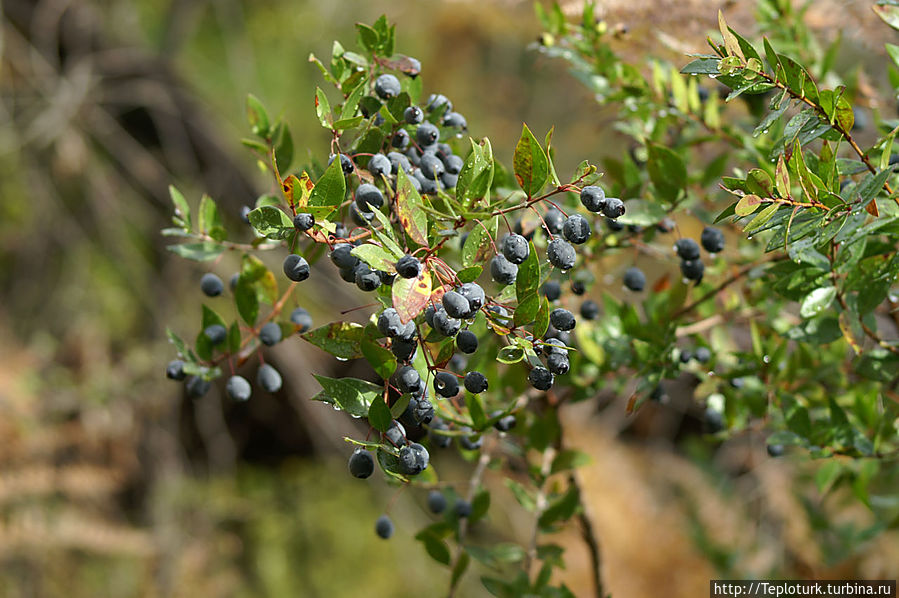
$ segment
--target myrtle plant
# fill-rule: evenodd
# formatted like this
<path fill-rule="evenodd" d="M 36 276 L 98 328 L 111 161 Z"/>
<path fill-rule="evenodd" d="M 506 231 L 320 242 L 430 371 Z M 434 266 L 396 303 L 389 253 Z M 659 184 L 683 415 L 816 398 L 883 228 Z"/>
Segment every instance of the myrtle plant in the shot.
<path fill-rule="evenodd" d="M 604 389 L 628 396 L 626 411 L 633 412 L 648 400 L 665 401 L 666 382 L 690 371 L 703 374 L 694 400 L 703 407 L 708 432 L 722 438 L 748 431 L 763 432 L 773 456 L 790 447 L 822 459 L 845 456 L 835 479 L 866 477 L 858 494 L 872 506 L 868 485 L 897 453 L 899 354 L 892 290 L 898 273 L 899 206 L 890 158 L 898 122 L 879 121 L 884 134 L 866 151 L 853 136 L 853 109 L 847 88 L 819 85 L 809 68 L 775 49 L 774 42 L 750 43 L 719 18 L 721 39 L 682 68 L 654 60 L 646 73 L 611 50 L 610 33 L 589 4 L 578 23 L 536 5 L 544 29 L 539 48 L 568 62 L 601 102 L 621 107 L 616 129 L 634 143 L 628 152 L 604 161 L 602 172 L 586 160 L 568 173 L 554 164 L 553 130 L 538 137 L 524 124 L 509 168 L 495 160 L 490 139 L 469 134 L 465 117 L 440 93 L 425 94 L 417 59 L 394 52 L 395 31 L 384 16 L 371 26 L 359 24 L 355 52 L 335 41 L 328 64 L 310 55 L 330 89 L 315 91 L 314 114 L 332 137 L 328 148 L 309 148 L 310 163 L 296 166 L 291 131 L 251 95 L 246 102 L 252 137 L 242 140 L 271 179 L 271 189 L 241 214 L 246 228 L 229 236 L 214 200 L 204 196 L 195 208 L 173 187 L 174 227 L 163 232 L 181 240 L 169 249 L 186 259 L 214 262 L 225 252 L 240 252 L 242 264 L 228 286 L 213 272 L 204 273 L 199 286 L 208 297 L 231 296 L 232 308 L 202 307 L 200 330 L 191 344 L 169 330 L 178 355 L 166 372 L 198 397 L 220 378 L 231 401 L 252 401 L 254 392 L 277 392 L 283 379 L 270 363 L 259 368 L 255 386 L 234 371 L 255 353 L 296 335 L 340 360 L 365 360 L 370 376 L 333 378 L 314 374 L 323 390 L 313 397 L 368 423 L 368 433 L 346 440 L 349 473 L 364 480 L 379 469 L 389 482 L 421 489 L 436 520 L 415 535 L 433 559 L 448 567 L 451 597 L 473 558 L 493 572 L 481 580 L 494 596 L 574 596 L 552 573 L 563 564 L 561 547 L 546 537 L 569 524 L 579 526 L 590 554 L 596 595 L 603 596 L 598 542 L 583 502 L 576 469 L 587 457 L 567 442 L 558 412 L 565 404 L 593 399 Z M 370 297 L 367 323 L 337 320 L 317 328 L 302 307 L 288 312 L 293 292 L 310 276 L 335 274 Z M 534 517 L 529 543 L 485 545 L 471 541 L 469 531 L 488 516 L 492 499 L 483 476 L 487 468 L 503 472 L 507 488 Z M 439 479 L 440 451 L 453 445 L 473 467 L 469 480 Z M 787 2 L 765 2 L 774 31 L 785 30 Z M 265 251 L 283 255 L 283 272 L 272 272 L 258 256 Z M 386 540 L 395 530 L 387 512 L 374 523 L 374 532 Z M 834 60 L 830 50 L 816 64 L 819 81 Z M 746 347 L 729 339 L 735 326 L 748 330 Z M 728 89 L 723 95 L 702 86 L 699 74 Z M 695 240 L 679 232 L 698 223 L 702 230 Z M 597 276 L 599 260 L 614 267 Z M 739 97 L 750 109 L 731 109 Z"/>

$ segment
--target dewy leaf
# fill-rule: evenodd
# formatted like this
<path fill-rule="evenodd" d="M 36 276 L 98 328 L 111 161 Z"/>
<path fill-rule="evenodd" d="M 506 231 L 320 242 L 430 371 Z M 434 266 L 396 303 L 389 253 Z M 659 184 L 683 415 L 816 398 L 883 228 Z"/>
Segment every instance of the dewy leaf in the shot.
<path fill-rule="evenodd" d="M 648 147 L 648 172 L 654 185 L 663 199 L 670 203 L 674 202 L 686 184 L 687 178 L 686 168 L 682 159 L 677 153 L 663 146 L 650 143 Z"/>
<path fill-rule="evenodd" d="M 456 198 L 461 203 L 471 203 L 483 197 L 489 189 L 493 181 L 494 173 L 494 166 L 492 150 L 489 139 L 484 138 L 479 145 L 471 138 L 472 151 L 466 159 L 460 172 L 456 188 Z"/>
<path fill-rule="evenodd" d="M 378 395 L 373 398 L 368 410 L 367 417 L 370 425 L 381 432 L 386 432 L 393 419 L 389 408 L 384 401 L 382 396 Z"/>
<path fill-rule="evenodd" d="M 200 232 L 206 234 L 214 239 L 218 241 L 224 240 L 226 235 L 220 213 L 214 200 L 209 195 L 203 195 L 199 208 L 198 225 Z"/>
<path fill-rule="evenodd" d="M 359 324 L 347 322 L 334 322 L 305 333 L 301 335 L 303 339 L 320 348 L 340 359 L 348 360 L 363 357 L 361 346 L 364 335 L 364 327 Z"/>
<path fill-rule="evenodd" d="M 316 87 L 315 101 L 316 113 L 323 127 L 326 128 L 331 129 L 333 124 L 333 116 L 332 116 L 330 104 L 325 93 L 320 88 Z"/>
<path fill-rule="evenodd" d="M 315 378 L 324 389 L 311 399 L 329 403 L 355 417 L 366 417 L 372 402 L 382 394 L 383 388 L 366 381 L 353 378 L 347 378 L 335 379 L 313 374 Z"/>
<path fill-rule="evenodd" d="M 422 246 L 428 246 L 427 231 L 428 218 L 422 208 L 423 203 L 420 195 L 411 183 L 404 170 L 400 167 L 397 174 L 397 190 L 396 197 L 398 217 L 402 226 L 412 240 Z"/>
<path fill-rule="evenodd" d="M 431 294 L 432 284 L 430 272 L 423 270 L 419 277 L 410 279 L 398 277 L 392 285 L 392 293 L 393 305 L 400 317 L 402 322 L 406 323 L 416 317 L 426 306 Z"/>
<path fill-rule="evenodd" d="M 366 263 L 374 269 L 389 272 L 395 272 L 395 264 L 396 258 L 389 252 L 381 246 L 371 243 L 367 243 L 354 248 L 351 253 Z"/>
<path fill-rule="evenodd" d="M 487 255 L 492 251 L 493 246 L 491 242 L 495 237 L 498 227 L 498 216 L 490 220 L 474 226 L 472 230 L 469 234 L 462 249 L 462 260 L 463 266 L 468 267 L 481 263 L 485 260 Z"/>
<path fill-rule="evenodd" d="M 190 210 L 189 205 L 181 192 L 170 184 L 169 189 L 170 196 L 174 205 L 174 212 L 173 223 L 177 226 L 184 229 L 185 231 L 190 232 L 192 228 Z"/>
<path fill-rule="evenodd" d="M 270 131 L 270 121 L 266 110 L 258 98 L 251 94 L 248 94 L 246 104 L 248 120 L 253 134 L 257 135 L 261 137 L 266 137 Z"/>
<path fill-rule="evenodd" d="M 336 156 L 324 173 L 316 183 L 309 198 L 308 204 L 309 210 L 316 218 L 324 219 L 342 203 L 346 192 L 346 183 L 339 158 Z"/>
<path fill-rule="evenodd" d="M 286 238 L 296 231 L 289 216 L 282 210 L 276 207 L 270 206 L 262 206 L 251 211 L 248 215 L 249 222 L 259 234 L 268 238 L 277 240 Z"/>
<path fill-rule="evenodd" d="M 548 162 L 545 154 L 539 143 L 527 126 L 523 124 L 522 133 L 514 151 L 513 162 L 515 177 L 519 185 L 529 198 L 539 193 L 544 187 L 548 174 Z"/>
<path fill-rule="evenodd" d="M 830 305 L 836 296 L 837 289 L 833 286 L 824 286 L 816 289 L 809 293 L 803 300 L 800 307 L 800 315 L 805 318 L 810 318 L 820 313 Z"/>

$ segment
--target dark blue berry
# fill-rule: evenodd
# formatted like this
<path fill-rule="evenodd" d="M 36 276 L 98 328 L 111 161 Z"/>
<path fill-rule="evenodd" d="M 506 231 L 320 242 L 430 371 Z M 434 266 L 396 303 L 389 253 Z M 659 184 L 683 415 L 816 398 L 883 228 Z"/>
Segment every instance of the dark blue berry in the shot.
<path fill-rule="evenodd" d="M 456 347 L 462 352 L 466 354 L 472 354 L 476 352 L 478 347 L 478 339 L 476 335 L 469 330 L 463 330 L 458 333 L 456 337 Z"/>
<path fill-rule="evenodd" d="M 390 518 L 386 515 L 381 515 L 378 519 L 375 526 L 376 534 L 383 539 L 388 539 L 393 535 L 394 529 L 394 525 Z"/>
<path fill-rule="evenodd" d="M 310 272 L 309 264 L 302 256 L 295 254 L 290 254 L 285 259 L 283 263 L 283 270 L 288 279 L 295 282 L 300 282 L 308 279 Z"/>
<path fill-rule="evenodd" d="M 527 258 L 530 251 L 528 241 L 521 235 L 514 233 L 505 236 L 502 242 L 502 254 L 511 263 L 517 265 L 523 263 Z"/>
<path fill-rule="evenodd" d="M 353 476 L 360 479 L 365 479 L 371 476 L 374 470 L 374 460 L 370 452 L 362 448 L 356 448 L 348 460 L 348 469 Z"/>
<path fill-rule="evenodd" d="M 576 260 L 576 253 L 573 247 L 567 241 L 557 238 L 549 243 L 547 250 L 547 258 L 550 263 L 564 272 L 574 267 Z"/>
<path fill-rule="evenodd" d="M 685 238 L 675 241 L 675 253 L 683 260 L 697 260 L 700 256 L 700 249 L 698 244 L 691 239 Z"/>
<path fill-rule="evenodd" d="M 564 331 L 569 331 L 575 328 L 576 324 L 576 320 L 573 314 L 565 308 L 555 308 L 550 314 L 550 322 L 557 330 Z"/>
<path fill-rule="evenodd" d="M 538 366 L 531 370 L 528 376 L 528 380 L 531 385 L 538 390 L 546 391 L 552 387 L 554 379 L 553 374 L 547 369 L 541 366 Z"/>
<path fill-rule="evenodd" d="M 268 322 L 260 328 L 259 338 L 262 343 L 267 346 L 273 346 L 282 340 L 282 332 L 280 326 L 274 322 Z"/>
<path fill-rule="evenodd" d="M 226 385 L 226 394 L 232 399 L 238 401 L 245 401 L 249 399 L 251 395 L 251 385 L 244 377 L 237 375 L 232 375 L 229 379 Z"/>
<path fill-rule="evenodd" d="M 478 394 L 486 391 L 488 387 L 488 380 L 484 375 L 476 371 L 472 371 L 467 373 L 464 379 L 464 385 L 467 391 L 473 394 Z"/>
<path fill-rule="evenodd" d="M 383 74 L 376 79 L 374 88 L 376 93 L 380 98 L 385 100 L 395 97 L 401 93 L 401 85 L 397 77 L 391 74 Z"/>
<path fill-rule="evenodd" d="M 581 244 L 587 241 L 591 235 L 591 229 L 589 224 L 586 219 L 580 214 L 572 214 L 565 222 L 563 226 L 563 235 L 565 239 L 574 244 Z"/>
<path fill-rule="evenodd" d="M 580 193 L 580 199 L 583 206 L 590 212 L 597 213 L 603 211 L 606 199 L 604 191 L 600 186 L 585 186 Z"/>
<path fill-rule="evenodd" d="M 312 228 L 315 223 L 315 218 L 311 213 L 300 212 L 293 218 L 293 224 L 295 228 L 301 231 L 306 231 Z"/>
<path fill-rule="evenodd" d="M 512 263 L 501 254 L 497 254 L 491 261 L 490 269 L 493 280 L 502 285 L 508 285 L 516 281 L 518 270 L 518 266 Z"/>
<path fill-rule="evenodd" d="M 703 247 L 710 253 L 715 254 L 723 251 L 725 244 L 725 238 L 723 232 L 717 228 L 709 227 L 705 227 L 701 234 L 700 241 Z"/>
<path fill-rule="evenodd" d="M 270 393 L 278 392 L 282 385 L 282 379 L 280 374 L 274 367 L 269 364 L 263 364 L 259 369 L 257 373 L 257 383 L 265 390 Z"/>
<path fill-rule="evenodd" d="M 631 267 L 625 273 L 623 278 L 624 286 L 631 291 L 638 292 L 643 290 L 646 283 L 646 279 L 644 273 L 639 268 Z"/>
<path fill-rule="evenodd" d="M 213 273 L 206 273 L 202 276 L 200 284 L 202 292 L 209 297 L 213 297 L 221 295 L 224 290 L 224 284 L 220 277 Z"/>

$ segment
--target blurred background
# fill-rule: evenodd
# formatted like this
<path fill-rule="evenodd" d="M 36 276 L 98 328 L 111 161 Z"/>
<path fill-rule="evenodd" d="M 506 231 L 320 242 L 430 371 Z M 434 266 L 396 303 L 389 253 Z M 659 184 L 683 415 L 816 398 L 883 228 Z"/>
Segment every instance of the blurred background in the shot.
<path fill-rule="evenodd" d="M 383 12 L 397 25 L 397 50 L 421 59 L 425 93 L 444 92 L 466 116 L 473 135 L 490 137 L 498 157 L 507 164 L 524 120 L 535 132 L 555 127 L 558 172 L 623 151 L 609 127 L 610 116 L 561 63 L 547 60 L 529 47 L 540 32 L 530 2 L 409 0 L 323 1 L 157 0 L 3 0 L 0 84 L 0 597 L 275 596 L 441 595 L 449 577 L 411 536 L 428 521 L 421 492 L 397 492 L 380 481 L 359 482 L 347 475 L 345 435 L 365 432 L 325 405 L 307 401 L 318 388 L 309 373 L 346 374 L 354 369 L 295 339 L 265 353 L 285 376 L 285 390 L 238 406 L 224 402 L 218 386 L 200 400 L 187 399 L 162 373 L 175 352 L 165 339 L 165 326 L 186 334 L 198 326 L 202 266 L 173 257 L 159 232 L 171 220 L 167 186 L 173 182 L 194 202 L 205 191 L 218 200 L 230 229 L 240 228 L 239 210 L 269 189 L 240 140 L 246 134 L 244 98 L 251 91 L 291 125 L 300 160 L 327 156 L 327 137 L 313 114 L 314 88 L 322 81 L 308 54 L 328 57 L 334 38 L 352 46 L 355 22 L 372 22 Z M 746 575 L 899 578 L 899 541 L 847 496 L 823 496 L 792 485 L 817 475 L 814 463 L 766 459 L 763 439 L 748 436 L 719 447 L 703 440 L 686 392 L 662 412 L 626 422 L 620 407 L 596 416 L 593 404 L 568 413 L 570 441 L 594 457 L 582 475 L 604 555 L 603 572 L 615 596 L 705 596 L 709 578 Z M 685 12 L 660 14 L 659 3 L 605 3 L 602 13 L 622 31 L 621 47 L 637 53 L 653 45 L 647 33 L 663 25 L 683 37 L 684 51 L 698 50 L 719 8 L 732 2 L 677 2 Z M 359 303 L 359 297 L 327 273 L 304 284 L 299 302 L 320 325 Z M 487 476 L 496 493 L 489 522 L 474 531 L 474 541 L 519 540 L 531 526 L 498 479 Z M 849 57 L 866 54 L 868 4 L 849 2 L 837 23 L 826 9 L 818 10 L 822 31 L 844 27 Z M 586 553 L 573 530 L 554 540 L 570 549 L 566 581 L 582 595 L 590 588 Z M 388 503 L 399 531 L 389 543 L 376 539 L 372 524 Z M 441 478 L 464 480 L 471 465 L 445 457 L 441 464 Z M 471 573 L 461 596 L 487 595 Z M 223 277 L 238 266 L 232 255 L 214 267 Z"/>

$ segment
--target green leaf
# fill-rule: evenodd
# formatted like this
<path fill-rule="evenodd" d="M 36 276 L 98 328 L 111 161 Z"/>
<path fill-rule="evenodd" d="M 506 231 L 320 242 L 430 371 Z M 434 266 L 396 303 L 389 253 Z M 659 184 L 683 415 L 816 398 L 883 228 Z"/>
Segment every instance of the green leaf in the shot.
<path fill-rule="evenodd" d="M 552 502 L 548 508 L 543 512 L 539 518 L 538 523 L 539 527 L 545 529 L 559 521 L 565 521 L 574 515 L 579 505 L 579 494 L 576 486 L 572 485 L 564 495 Z"/>
<path fill-rule="evenodd" d="M 509 478 L 505 478 L 503 481 L 509 490 L 510 490 L 517 501 L 526 511 L 533 512 L 536 508 L 536 500 L 526 488 L 521 484 Z"/>
<path fill-rule="evenodd" d="M 775 173 L 775 186 L 778 193 L 781 198 L 788 198 L 790 194 L 790 179 L 789 172 L 782 154 L 778 158 Z"/>
<path fill-rule="evenodd" d="M 460 172 L 456 188 L 456 197 L 459 202 L 467 206 L 482 198 L 488 191 L 493 181 L 494 173 L 494 166 L 492 149 L 489 139 L 485 138 L 478 144 L 472 139 L 470 139 L 472 150 L 466 159 Z"/>
<path fill-rule="evenodd" d="M 710 75 L 718 75 L 719 73 L 718 66 L 719 58 L 698 58 L 685 65 L 680 71 L 681 74 Z"/>
<path fill-rule="evenodd" d="M 427 231 L 428 220 L 427 215 L 422 208 L 423 204 L 421 196 L 413 186 L 403 168 L 399 168 L 397 175 L 396 209 L 398 217 L 403 228 L 412 240 L 424 247 L 428 246 Z"/>
<path fill-rule="evenodd" d="M 471 266 L 460 270 L 457 274 L 457 276 L 462 283 L 466 283 L 475 281 L 479 277 L 483 270 L 483 266 Z"/>
<path fill-rule="evenodd" d="M 329 403 L 355 417 L 367 417 L 371 403 L 382 394 L 383 388 L 366 381 L 353 378 L 346 378 L 336 379 L 313 374 L 314 377 L 324 389 L 311 399 Z"/>
<path fill-rule="evenodd" d="M 899 30 L 899 6 L 889 0 L 879 0 L 872 8 L 877 15 L 879 17 L 889 26 L 894 29 Z"/>
<path fill-rule="evenodd" d="M 189 205 L 181 192 L 171 184 L 169 190 L 170 196 L 173 203 L 175 212 L 173 218 L 174 225 L 188 232 L 192 230 L 191 218 Z"/>
<path fill-rule="evenodd" d="M 540 304 L 534 322 L 533 332 L 536 337 L 542 337 L 547 331 L 549 326 L 550 306 L 548 301 L 545 296 L 540 296 Z"/>
<path fill-rule="evenodd" d="M 762 204 L 762 200 L 759 196 L 752 194 L 748 195 L 745 195 L 739 200 L 734 208 L 734 214 L 740 217 L 748 216 L 754 212 Z"/>
<path fill-rule="evenodd" d="M 472 509 L 469 518 L 469 522 L 475 522 L 485 517 L 489 509 L 491 499 L 489 491 L 485 489 L 482 489 L 477 492 L 472 501 Z"/>
<path fill-rule="evenodd" d="M 201 242 L 197 243 L 191 243 L 167 246 L 168 250 L 186 259 L 197 261 L 210 261 L 219 257 L 224 250 L 224 248 L 216 243 L 210 242 Z"/>
<path fill-rule="evenodd" d="M 237 321 L 234 321 L 228 329 L 227 347 L 229 353 L 236 354 L 240 349 L 241 337 L 240 328 Z"/>
<path fill-rule="evenodd" d="M 282 175 L 289 170 L 293 159 L 294 151 L 293 139 L 288 126 L 284 123 L 279 126 L 279 134 L 277 138 L 275 153 L 275 158 L 278 169 Z"/>
<path fill-rule="evenodd" d="M 340 120 L 352 118 L 356 115 L 360 101 L 364 95 L 367 88 L 368 81 L 364 79 L 359 83 L 347 97 L 341 109 Z"/>
<path fill-rule="evenodd" d="M 253 134 L 264 138 L 268 136 L 271 127 L 269 118 L 266 110 L 258 98 L 251 94 L 247 95 L 246 106 L 248 121 L 251 127 Z"/>
<path fill-rule="evenodd" d="M 520 299 L 513 315 L 513 322 L 516 327 L 523 326 L 534 322 L 540 312 L 541 304 L 541 296 L 534 292 L 532 292 Z"/>
<path fill-rule="evenodd" d="M 462 263 L 465 268 L 470 267 L 482 263 L 486 260 L 486 256 L 492 251 L 493 246 L 491 240 L 496 238 L 498 227 L 499 218 L 498 216 L 480 224 L 476 223 L 474 227 L 467 237 L 462 250 Z"/>
<path fill-rule="evenodd" d="M 395 371 L 397 366 L 396 359 L 391 351 L 368 339 L 364 339 L 361 343 L 361 352 L 365 358 L 380 377 L 385 380 L 389 379 Z"/>
<path fill-rule="evenodd" d="M 559 452 L 553 460 L 551 468 L 551 473 L 556 473 L 567 470 L 577 468 L 590 463 L 591 461 L 590 457 L 584 452 L 572 449 L 566 449 Z"/>
<path fill-rule="evenodd" d="M 324 92 L 318 87 L 316 87 L 315 102 L 316 113 L 321 124 L 324 128 L 331 129 L 333 128 L 333 116 L 331 112 L 330 104 Z"/>
<path fill-rule="evenodd" d="M 234 290 L 235 301 L 238 312 L 241 318 L 250 326 L 254 326 L 258 317 L 259 305 L 257 294 L 252 281 L 248 277 L 240 276 Z"/>
<path fill-rule="evenodd" d="M 352 129 L 356 127 L 363 122 L 364 118 L 362 115 L 354 117 L 345 119 L 340 119 L 334 122 L 332 126 L 334 130 L 341 131 L 348 129 Z"/>
<path fill-rule="evenodd" d="M 198 223 L 199 232 L 206 234 L 217 241 L 221 241 L 225 239 L 226 235 L 222 220 L 216 203 L 209 195 L 203 195 L 199 208 Z"/>
<path fill-rule="evenodd" d="M 647 166 L 650 178 L 662 198 L 670 203 L 675 202 L 681 191 L 686 187 L 687 174 L 684 162 L 677 153 L 661 145 L 650 143 L 648 147 L 648 161 Z"/>
<path fill-rule="evenodd" d="M 390 412 L 394 419 L 401 417 L 405 411 L 411 400 L 412 396 L 411 394 L 406 393 L 398 397 L 394 404 L 390 406 Z"/>
<path fill-rule="evenodd" d="M 524 359 L 525 355 L 524 349 L 522 347 L 515 345 L 507 346 L 501 348 L 496 357 L 497 361 L 507 364 L 512 364 L 517 363 Z"/>
<path fill-rule="evenodd" d="M 469 553 L 465 551 L 460 553 L 452 570 L 450 585 L 454 588 L 458 581 L 464 574 L 468 567 L 471 559 Z"/>
<path fill-rule="evenodd" d="M 367 417 L 370 425 L 381 432 L 386 432 L 393 420 L 390 410 L 384 401 L 382 395 L 377 395 L 371 401 L 368 411 Z"/>
<path fill-rule="evenodd" d="M 262 206 L 249 212 L 248 217 L 250 223 L 259 234 L 267 238 L 277 240 L 285 239 L 294 233 L 296 230 L 290 217 L 282 209 L 272 206 Z"/>
<path fill-rule="evenodd" d="M 829 306 L 836 296 L 837 290 L 834 286 L 825 286 L 816 289 L 809 293 L 803 300 L 800 307 L 800 315 L 805 318 L 810 318 L 816 316 Z"/>
<path fill-rule="evenodd" d="M 397 277 L 392 286 L 392 297 L 393 305 L 400 317 L 402 322 L 405 323 L 415 318 L 425 308 L 431 295 L 432 281 L 430 272 L 424 270 L 417 278 L 409 279 Z"/>
<path fill-rule="evenodd" d="M 367 243 L 353 248 L 351 253 L 366 263 L 374 269 L 389 272 L 395 272 L 395 266 L 396 258 L 384 248 L 378 245 L 371 243 Z"/>
<path fill-rule="evenodd" d="M 750 235 L 763 226 L 772 218 L 779 208 L 779 204 L 773 203 L 758 214 L 753 219 L 744 229 L 745 233 Z"/>
<path fill-rule="evenodd" d="M 359 324 L 348 322 L 333 322 L 300 335 L 303 339 L 333 355 L 338 358 L 345 360 L 363 357 L 361 346 L 364 335 L 364 327 Z"/>
<path fill-rule="evenodd" d="M 444 540 L 431 531 L 426 529 L 415 536 L 415 539 L 422 542 L 428 554 L 436 561 L 444 565 L 449 565 L 451 561 L 451 555 L 448 547 Z"/>
<path fill-rule="evenodd" d="M 480 396 L 466 391 L 465 396 L 465 400 L 474 429 L 479 431 L 484 429 L 487 425 L 488 419 Z"/>
<path fill-rule="evenodd" d="M 316 218 L 326 219 L 328 214 L 334 211 L 343 202 L 346 192 L 346 184 L 339 157 L 335 156 L 334 159 L 316 183 L 309 198 L 308 204 L 309 210 Z"/>
<path fill-rule="evenodd" d="M 180 356 L 187 356 L 186 346 L 183 340 L 169 328 L 167 326 L 166 333 L 171 343 L 175 346 L 176 350 Z"/>
<path fill-rule="evenodd" d="M 529 198 L 539 193 L 545 185 L 548 174 L 548 163 L 546 155 L 540 145 L 526 124 L 523 124 L 522 132 L 513 156 L 513 165 L 516 181 Z"/>
<path fill-rule="evenodd" d="M 516 281 L 516 295 L 520 302 L 530 294 L 536 293 L 540 283 L 541 271 L 537 252 L 532 242 L 529 242 L 529 254 L 525 261 L 519 265 Z"/>

